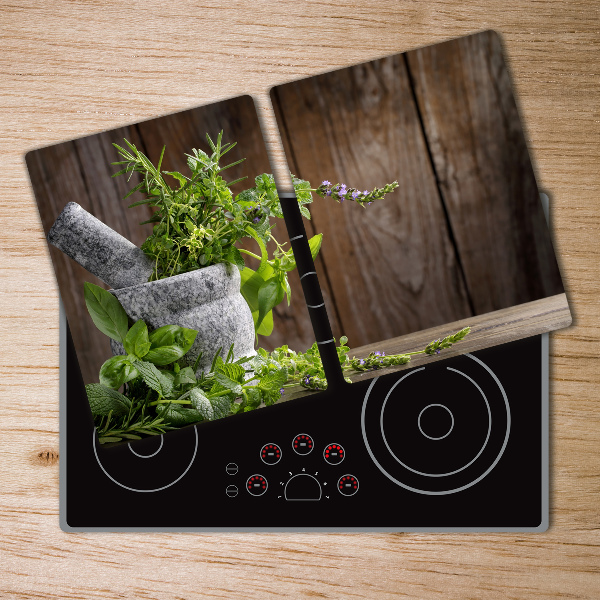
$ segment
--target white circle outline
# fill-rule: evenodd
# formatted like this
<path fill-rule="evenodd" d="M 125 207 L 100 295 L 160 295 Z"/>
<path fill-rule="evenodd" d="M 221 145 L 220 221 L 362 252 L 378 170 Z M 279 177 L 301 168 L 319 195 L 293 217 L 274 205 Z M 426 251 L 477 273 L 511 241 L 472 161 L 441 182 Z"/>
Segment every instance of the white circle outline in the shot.
<path fill-rule="evenodd" d="M 226 473 L 231 476 L 235 476 L 238 473 L 239 469 L 239 468 L 237 464 L 233 462 L 229 462 L 226 466 Z M 227 471 L 227 469 L 230 465 L 234 465 L 236 470 L 235 471 L 234 473 L 229 473 L 229 471 Z"/>
<path fill-rule="evenodd" d="M 421 433 L 427 438 L 435 441 L 444 439 L 452 432 L 454 425 L 454 417 L 450 409 L 444 405 L 437 403 L 432 403 L 423 408 L 418 417 L 417 421 L 418 427 Z M 421 426 L 421 419 L 422 415 L 427 409 L 432 407 L 439 407 L 443 408 L 450 414 L 451 420 L 451 426 L 447 433 L 446 432 L 443 436 L 435 437 L 430 436 L 424 432 Z"/>
<path fill-rule="evenodd" d="M 194 452 L 189 464 L 181 475 L 174 481 L 162 487 L 151 489 L 138 489 L 127 486 L 118 481 L 109 474 L 102 464 L 98 456 L 96 444 L 96 427 L 93 431 L 93 444 L 94 454 L 101 469 L 110 480 L 121 487 L 129 491 L 143 493 L 147 493 L 161 491 L 170 487 L 180 481 L 187 473 L 191 467 L 195 459 L 198 448 L 198 434 L 196 426 L 194 424 L 195 440 L 195 445 Z"/>
<path fill-rule="evenodd" d="M 141 455 L 131 448 L 131 443 L 128 443 L 128 446 L 131 452 L 135 455 L 141 458 L 151 458 L 158 454 L 162 449 L 163 447 L 164 441 L 163 434 L 160 435 L 161 440 L 159 448 L 153 453 L 148 455 Z"/>
<path fill-rule="evenodd" d="M 344 461 L 346 453 L 344 447 L 340 444 L 336 442 L 327 443 L 323 451 L 323 459 L 329 464 L 333 466 L 336 466 L 340 464 Z M 342 449 L 343 453 L 342 459 L 341 461 L 337 463 L 333 463 L 328 460 L 325 456 L 326 449 L 333 444 L 337 445 L 338 446 Z"/>
<path fill-rule="evenodd" d="M 474 458 L 465 465 L 453 471 L 444 473 L 427 473 L 419 471 L 410 467 L 400 460 L 394 453 L 388 443 L 384 432 L 383 423 L 384 409 L 390 395 L 396 386 L 403 380 L 410 375 L 414 373 L 426 369 L 423 367 L 414 371 L 408 373 L 394 384 L 387 394 L 381 410 L 380 421 L 380 427 L 384 443 L 390 453 L 397 462 L 410 471 L 416 474 L 428 477 L 441 477 L 450 476 L 460 472 L 466 469 L 474 463 L 484 451 L 491 435 L 492 419 L 489 403 L 483 391 L 475 381 L 465 374 L 457 370 L 446 366 L 446 369 L 459 373 L 465 377 L 474 384 L 481 394 L 485 402 L 488 413 L 488 431 L 484 443 Z"/>
<path fill-rule="evenodd" d="M 245 486 L 246 490 L 251 496 L 258 497 L 262 496 L 267 491 L 268 487 L 268 480 L 261 474 L 256 473 L 248 477 L 247 481 Z M 263 478 L 265 482 L 266 486 L 264 490 L 259 494 L 252 494 L 248 489 L 248 484 L 251 479 L 256 476 Z"/>
<path fill-rule="evenodd" d="M 421 490 L 407 485 L 398 480 L 388 473 L 380 464 L 375 457 L 368 443 L 365 428 L 365 415 L 367 402 L 371 391 L 380 377 L 375 378 L 368 388 L 363 404 L 361 414 L 361 427 L 364 443 L 371 458 L 381 472 L 393 482 L 405 489 L 424 495 L 448 495 L 462 491 L 471 487 L 487 476 L 497 464 L 501 458 L 506 448 L 511 426 L 511 415 L 507 395 L 502 385 L 497 377 L 491 369 L 482 361 L 473 355 L 466 353 L 465 356 L 470 358 L 482 366 L 492 377 L 498 386 L 505 403 L 507 414 L 507 422 L 505 438 L 501 449 L 498 455 L 494 461 L 486 471 L 482 475 L 466 485 L 451 490 L 433 491 Z"/>
<path fill-rule="evenodd" d="M 348 473 L 346 473 L 339 478 L 336 486 L 338 491 L 342 496 L 349 497 L 354 495 L 358 492 L 360 485 L 358 478 L 352 474 Z M 357 487 L 355 491 L 354 490 L 352 494 L 344 494 L 340 491 L 339 486 L 340 481 L 345 477 L 347 477 L 348 476 L 353 477 L 357 483 Z"/>
<path fill-rule="evenodd" d="M 300 433 L 295 435 L 291 442 L 292 448 L 296 454 L 300 455 L 301 456 L 306 456 L 311 453 L 314 449 L 315 444 L 313 438 L 308 434 L 304 433 Z M 294 440 L 301 435 L 302 435 L 306 436 L 311 440 L 312 444 L 312 446 L 308 453 L 303 454 L 297 451 L 294 447 Z"/>
<path fill-rule="evenodd" d="M 263 446 L 259 452 L 259 456 L 260 456 L 262 462 L 268 466 L 273 466 L 279 463 L 282 457 L 283 452 L 282 451 L 281 447 L 277 444 L 273 442 L 271 442 L 263 445 Z M 279 449 L 280 453 L 280 456 L 278 460 L 274 463 L 268 463 L 263 459 L 262 454 L 263 449 L 270 444 L 275 446 Z"/>
<path fill-rule="evenodd" d="M 225 493 L 226 493 L 227 497 L 232 498 L 236 498 L 239 493 L 239 491 L 236 485 L 235 484 L 231 484 L 227 486 Z M 235 494 L 231 496 L 226 492 L 231 488 L 235 488 Z"/>

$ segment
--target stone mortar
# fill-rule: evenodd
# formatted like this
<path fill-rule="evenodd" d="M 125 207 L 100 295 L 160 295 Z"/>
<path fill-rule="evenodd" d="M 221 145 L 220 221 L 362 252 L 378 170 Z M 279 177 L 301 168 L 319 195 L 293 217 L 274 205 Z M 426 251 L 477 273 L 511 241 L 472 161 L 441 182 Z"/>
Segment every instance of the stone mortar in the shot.
<path fill-rule="evenodd" d="M 193 365 L 199 353 L 203 353 L 196 373 L 209 370 L 216 352 L 221 348 L 224 359 L 232 343 L 234 344 L 234 359 L 256 355 L 254 348 L 255 331 L 250 308 L 240 292 L 240 271 L 230 263 L 221 263 L 186 273 L 155 281 L 140 284 L 111 291 L 118 299 L 130 318 L 134 320 L 143 319 L 151 330 L 173 324 L 193 329 L 199 332 L 191 349 L 184 359 L 185 364 Z M 114 354 L 125 354 L 123 346 L 111 339 L 111 347 Z"/>

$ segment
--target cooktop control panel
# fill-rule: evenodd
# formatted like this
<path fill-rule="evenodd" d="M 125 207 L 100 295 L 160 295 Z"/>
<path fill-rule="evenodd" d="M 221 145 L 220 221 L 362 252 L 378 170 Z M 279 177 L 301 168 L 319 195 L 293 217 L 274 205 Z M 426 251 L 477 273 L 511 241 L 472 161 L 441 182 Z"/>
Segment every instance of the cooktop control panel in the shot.
<path fill-rule="evenodd" d="M 308 433 L 301 432 L 288 440 L 269 441 L 261 446 L 249 449 L 251 456 L 255 455 L 256 459 L 252 465 L 241 470 L 236 462 L 232 461 L 224 465 L 225 483 L 224 492 L 227 497 L 234 498 L 248 494 L 253 497 L 261 497 L 268 495 L 284 501 L 316 501 L 338 499 L 355 495 L 359 489 L 359 479 L 355 474 L 346 472 L 345 465 L 346 453 L 343 445 L 337 439 L 321 445 L 315 444 L 313 437 Z"/>

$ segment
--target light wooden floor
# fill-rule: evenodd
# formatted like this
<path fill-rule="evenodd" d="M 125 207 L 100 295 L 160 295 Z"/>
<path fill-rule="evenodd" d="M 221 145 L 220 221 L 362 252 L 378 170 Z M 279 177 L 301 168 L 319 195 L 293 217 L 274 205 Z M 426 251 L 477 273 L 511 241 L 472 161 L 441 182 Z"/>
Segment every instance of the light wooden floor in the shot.
<path fill-rule="evenodd" d="M 276 598 L 280 597 L 361 598 L 596 598 L 600 597 L 600 382 L 599 175 L 599 8 L 595 1 L 413 2 L 362 0 L 190 2 L 108 2 L 0 0 L 1 40 L 0 77 L 0 332 L 0 598 Z M 266 116 L 268 88 L 275 84 L 489 28 L 502 34 L 540 186 L 551 193 L 555 243 L 574 317 L 573 327 L 552 335 L 551 436 L 552 444 L 551 527 L 548 533 L 523 535 L 308 534 L 214 535 L 176 534 L 64 534 L 58 527 L 58 299 L 55 281 L 22 156 L 31 149 L 246 92 L 253 95 Z M 277 136 L 272 120 L 264 119 L 265 132 L 272 146 Z"/>

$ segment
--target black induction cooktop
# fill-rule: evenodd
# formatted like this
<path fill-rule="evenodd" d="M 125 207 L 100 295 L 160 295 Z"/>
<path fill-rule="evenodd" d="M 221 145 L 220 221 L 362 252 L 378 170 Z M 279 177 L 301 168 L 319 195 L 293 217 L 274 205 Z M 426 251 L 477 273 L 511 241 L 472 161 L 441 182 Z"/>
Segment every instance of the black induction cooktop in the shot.
<path fill-rule="evenodd" d="M 355 383 L 337 386 L 335 392 L 326 391 L 223 420 L 192 426 L 161 436 L 106 449 L 98 444 L 64 313 L 61 325 L 63 355 L 61 359 L 61 527 L 67 531 L 113 530 L 260 531 L 309 530 L 344 531 L 544 531 L 548 525 L 548 341 L 547 334 Z"/>

